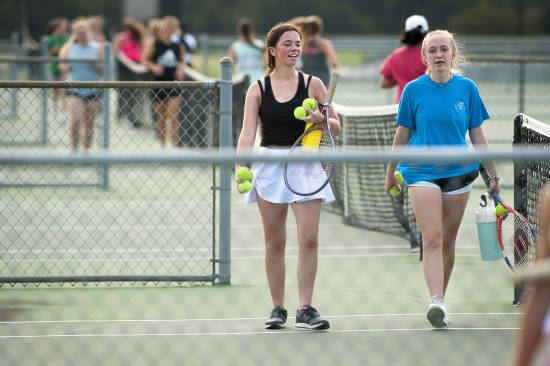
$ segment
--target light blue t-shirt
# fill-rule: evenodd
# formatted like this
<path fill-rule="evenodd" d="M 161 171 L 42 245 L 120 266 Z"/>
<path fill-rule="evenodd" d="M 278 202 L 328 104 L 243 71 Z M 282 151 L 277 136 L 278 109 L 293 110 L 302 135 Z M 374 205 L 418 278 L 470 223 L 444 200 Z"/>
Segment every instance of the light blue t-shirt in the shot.
<path fill-rule="evenodd" d="M 455 74 L 447 84 L 434 85 L 428 75 L 424 75 L 407 84 L 401 97 L 397 118 L 397 125 L 412 129 L 411 138 L 408 145 L 409 149 L 424 150 L 436 147 L 440 148 L 447 146 L 468 148 L 466 140 L 466 132 L 481 125 L 483 121 L 490 118 L 475 84 L 469 79 L 463 76 Z M 428 180 L 461 175 L 479 169 L 479 162 L 443 163 L 424 162 L 399 162 L 398 169 L 408 185 L 421 180 Z"/>
<path fill-rule="evenodd" d="M 254 46 L 246 42 L 237 41 L 233 43 L 233 48 L 236 58 L 236 75 L 247 74 L 249 75 L 249 85 L 254 83 L 265 75 L 265 72 L 263 68 L 262 50 L 263 44 L 255 39 Z"/>
<path fill-rule="evenodd" d="M 101 77 L 100 71 L 90 62 L 69 62 L 70 66 L 69 81 L 99 81 Z M 82 45 L 75 42 L 69 49 L 67 58 L 99 60 L 99 44 L 95 42 L 91 42 L 86 45 Z M 79 89 L 69 89 L 69 91 L 85 97 L 99 92 L 99 89 L 95 88 L 81 88 Z"/>

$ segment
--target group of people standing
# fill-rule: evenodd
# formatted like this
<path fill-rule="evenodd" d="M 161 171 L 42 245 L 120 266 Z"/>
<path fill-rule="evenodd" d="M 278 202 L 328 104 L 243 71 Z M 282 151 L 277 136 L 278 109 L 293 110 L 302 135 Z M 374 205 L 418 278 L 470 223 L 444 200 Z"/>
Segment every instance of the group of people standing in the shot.
<path fill-rule="evenodd" d="M 123 19 L 123 30 L 113 38 L 113 52 L 116 56 L 118 77 L 122 81 L 132 81 L 149 80 L 164 81 L 183 80 L 185 67 L 192 64 L 192 53 L 197 45 L 193 36 L 183 32 L 177 17 L 166 16 L 161 19 L 151 19 L 146 27 L 136 19 L 128 18 Z M 49 55 L 69 60 L 65 62 L 52 62 L 49 67 L 52 80 L 87 81 L 101 81 L 103 70 L 103 43 L 106 38 L 101 31 L 104 21 L 100 16 L 85 18 L 77 18 L 71 22 L 71 33 L 67 33 L 69 22 L 64 18 L 56 18 L 49 22 L 47 29 Z M 70 132 L 72 149 L 89 149 L 93 141 L 94 121 L 100 109 L 101 90 L 94 88 L 71 88 L 66 91 L 66 96 L 62 93 L 62 89 L 55 89 L 53 96 L 55 104 L 62 98 L 62 108 L 69 113 L 71 123 Z M 152 117 L 155 122 L 155 132 L 163 148 L 169 140 L 173 146 L 179 146 L 181 135 L 179 116 L 182 102 L 176 89 L 156 89 L 151 91 Z M 143 127 L 142 115 L 143 93 L 139 90 L 121 88 L 118 101 L 119 118 L 127 119 L 135 128 Z M 89 58 L 90 62 L 81 61 Z"/>

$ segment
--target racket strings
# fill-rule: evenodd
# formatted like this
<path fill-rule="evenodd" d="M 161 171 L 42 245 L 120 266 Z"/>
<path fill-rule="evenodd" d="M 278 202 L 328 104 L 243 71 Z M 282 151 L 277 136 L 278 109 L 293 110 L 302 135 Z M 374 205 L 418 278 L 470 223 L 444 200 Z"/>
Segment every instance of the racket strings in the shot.
<path fill-rule="evenodd" d="M 506 248 L 509 253 L 513 255 L 513 260 L 516 267 L 520 268 L 524 268 L 529 265 L 534 261 L 535 253 L 535 238 L 533 235 L 531 227 L 520 217 L 514 214 L 509 214 L 506 221 L 506 237 L 508 238 Z M 510 216 L 514 217 L 512 220 Z"/>
<path fill-rule="evenodd" d="M 319 192 L 327 183 L 334 171 L 334 162 L 321 159 L 316 162 L 291 162 L 287 163 L 287 172 L 285 177 L 285 181 L 289 189 L 295 193 L 303 195 L 310 195 Z M 307 153 L 315 152 L 320 153 L 329 153 L 334 151 L 334 142 L 327 129 L 315 128 L 303 136 L 299 148 L 295 150 Z"/>

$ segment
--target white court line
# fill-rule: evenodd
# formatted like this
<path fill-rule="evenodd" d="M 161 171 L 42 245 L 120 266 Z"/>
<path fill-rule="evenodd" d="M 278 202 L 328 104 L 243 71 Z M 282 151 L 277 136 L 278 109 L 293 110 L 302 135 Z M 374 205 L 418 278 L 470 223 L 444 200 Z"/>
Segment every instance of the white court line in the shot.
<path fill-rule="evenodd" d="M 92 320 L 43 320 L 15 321 L 0 321 L 0 324 L 43 324 L 98 323 L 168 323 L 191 322 L 204 322 L 213 321 L 217 322 L 224 321 L 245 321 L 249 320 L 253 321 L 266 319 L 264 317 L 239 317 L 235 318 L 205 318 L 183 319 L 114 319 Z M 337 319 L 354 318 L 372 318 L 395 317 L 425 316 L 425 313 L 387 313 L 383 314 L 369 314 L 339 315 L 329 315 L 323 317 L 325 318 Z M 470 313 L 448 313 L 449 315 L 458 316 L 466 315 L 469 316 L 507 316 L 511 315 L 515 316 L 523 314 L 521 312 L 495 313 Z M 291 315 L 288 319 L 295 319 Z"/>
<path fill-rule="evenodd" d="M 186 246 L 185 248 L 129 248 L 95 249 L 84 250 L 80 249 L 44 249 L 36 248 L 23 250 L 19 249 L 0 250 L 0 254 L 87 254 L 97 254 L 116 253 L 120 254 L 139 253 L 160 253 L 164 252 L 173 253 L 184 253 L 192 251 L 205 252 L 211 252 L 212 248 L 191 248 Z M 358 250 L 398 249 L 410 250 L 410 245 L 369 245 L 347 246 L 320 246 L 318 251 Z M 253 252 L 264 251 L 266 247 L 260 246 L 252 247 L 233 247 L 231 252 Z M 458 249 L 478 249 L 479 245 L 464 245 L 456 247 Z M 287 246 L 285 250 L 298 250 L 299 246 Z"/>
<path fill-rule="evenodd" d="M 447 332 L 455 330 L 480 331 L 516 331 L 521 328 L 458 328 L 448 327 L 444 330 L 432 328 L 407 328 L 353 329 L 326 330 L 320 331 L 297 330 L 287 331 L 278 330 L 274 331 L 238 332 L 186 333 L 141 333 L 87 334 L 48 334 L 28 335 L 6 336 L 0 336 L 0 339 L 42 338 L 81 338 L 92 337 L 96 338 L 129 337 L 161 337 L 215 336 L 260 335 L 297 334 L 326 333 L 353 333 L 366 332 L 373 333 L 396 332 L 414 332 L 437 331 L 442 331 Z"/>
<path fill-rule="evenodd" d="M 102 263 L 114 263 L 127 262 L 135 263 L 174 262 L 178 262 L 183 260 L 188 261 L 193 261 L 197 262 L 210 260 L 210 258 L 178 257 L 180 258 L 166 257 L 144 258 L 126 258 L 114 259 L 106 257 L 108 258 L 80 258 L 58 259 L 39 258 L 29 259 L 10 259 L 2 260 L 3 263 L 32 263 L 36 262 L 45 263 L 69 263 L 77 261 L 87 263 L 101 262 Z M 362 254 L 325 254 L 321 253 L 317 256 L 320 258 L 356 258 L 379 257 L 417 256 L 418 256 L 418 253 L 406 252 L 408 253 L 393 253 Z M 264 260 L 266 256 L 260 255 L 262 256 L 231 256 L 231 260 Z M 455 257 L 478 257 L 479 253 L 464 254 L 456 253 Z M 286 258 L 298 259 L 298 254 L 294 255 L 286 255 Z"/>

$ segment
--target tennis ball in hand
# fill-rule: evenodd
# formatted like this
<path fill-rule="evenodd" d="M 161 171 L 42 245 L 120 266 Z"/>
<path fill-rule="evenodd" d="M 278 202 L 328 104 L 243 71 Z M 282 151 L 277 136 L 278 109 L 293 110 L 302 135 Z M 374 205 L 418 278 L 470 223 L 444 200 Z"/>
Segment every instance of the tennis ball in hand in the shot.
<path fill-rule="evenodd" d="M 500 204 L 498 204 L 495 209 L 496 215 L 499 216 L 504 216 L 502 215 L 506 214 L 507 210 L 505 207 Z"/>
<path fill-rule="evenodd" d="M 304 117 L 308 116 L 307 115 L 307 111 L 302 107 L 300 106 L 295 108 L 294 113 L 295 118 Z"/>
<path fill-rule="evenodd" d="M 400 194 L 400 192 L 397 188 L 396 186 L 392 186 L 389 191 L 389 194 L 393 196 L 396 196 Z M 397 180 L 398 184 L 401 184 L 404 180 L 402 176 L 399 171 L 395 171 L 395 173 L 394 174 Z"/>
<path fill-rule="evenodd" d="M 240 193 L 245 193 L 249 191 L 250 191 L 251 187 L 251 182 L 247 180 L 247 181 L 244 182 L 239 184 L 238 186 Z"/>
<path fill-rule="evenodd" d="M 315 99 L 309 98 L 307 98 L 303 100 L 302 106 L 306 107 L 311 110 L 313 111 L 316 107 L 316 103 Z"/>
<path fill-rule="evenodd" d="M 239 180 L 246 181 L 252 181 L 253 177 L 253 173 L 249 170 L 247 168 L 243 167 L 244 168 L 240 168 L 237 172 L 237 177 Z"/>
<path fill-rule="evenodd" d="M 398 184 L 404 183 L 403 182 L 404 180 L 400 172 L 396 170 L 394 174 L 397 180 Z"/>

